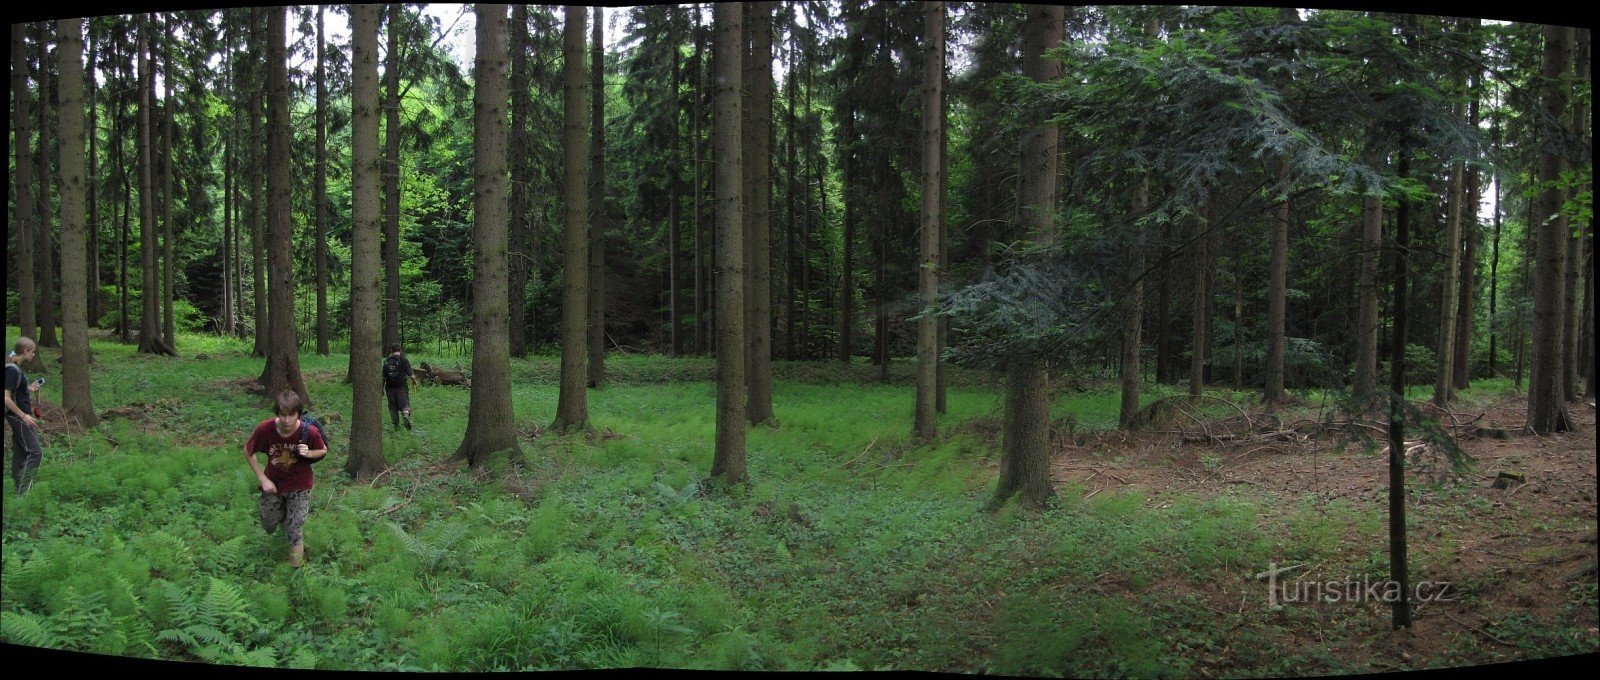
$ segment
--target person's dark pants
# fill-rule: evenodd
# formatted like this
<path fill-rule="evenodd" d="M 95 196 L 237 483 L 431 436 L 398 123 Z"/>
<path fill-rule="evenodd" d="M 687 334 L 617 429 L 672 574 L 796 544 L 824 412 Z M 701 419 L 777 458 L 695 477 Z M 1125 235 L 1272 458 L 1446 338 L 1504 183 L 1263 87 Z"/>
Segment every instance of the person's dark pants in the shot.
<path fill-rule="evenodd" d="M 21 495 L 30 488 L 42 458 L 42 450 L 36 429 L 28 426 L 13 414 L 6 413 L 7 424 L 12 428 L 13 451 L 11 468 L 16 494 Z"/>
<path fill-rule="evenodd" d="M 403 385 L 398 387 L 385 387 L 388 406 L 391 413 L 391 419 L 393 427 L 399 427 L 401 412 L 409 410 L 409 396 L 408 387 Z"/>

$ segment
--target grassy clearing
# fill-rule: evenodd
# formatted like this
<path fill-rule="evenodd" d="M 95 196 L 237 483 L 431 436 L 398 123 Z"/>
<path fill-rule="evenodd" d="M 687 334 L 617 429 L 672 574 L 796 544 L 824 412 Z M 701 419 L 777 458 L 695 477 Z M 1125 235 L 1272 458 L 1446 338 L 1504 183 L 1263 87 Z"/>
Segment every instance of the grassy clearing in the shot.
<path fill-rule="evenodd" d="M 1323 647 L 1273 649 L 1305 626 L 1384 626 L 1381 615 L 1328 623 L 1307 609 L 1264 618 L 1260 599 L 1218 605 L 1215 592 L 1240 593 L 1267 562 L 1317 561 L 1386 574 L 1380 545 L 1356 546 L 1349 537 L 1378 534 L 1383 516 L 1370 508 L 1242 495 L 1153 499 L 1132 491 L 1095 495 L 1066 485 L 1058 509 L 1040 514 L 983 510 L 995 475 L 998 396 L 981 376 L 958 376 L 936 446 L 909 445 L 911 392 L 904 384 L 877 385 L 864 365 L 790 364 L 781 366 L 773 400 L 781 425 L 749 433 L 751 486 L 709 494 L 699 486 L 711 459 L 715 417 L 709 359 L 621 356 L 607 359 L 612 383 L 589 396 L 596 436 L 540 437 L 524 444 L 528 463 L 519 469 L 498 456 L 478 473 L 442 464 L 463 436 L 468 392 L 443 386 L 413 389 L 417 430 L 384 435 L 390 469 L 376 485 L 352 485 L 339 470 L 346 426 L 334 425 L 335 451 L 319 469 L 303 570 L 288 568 L 282 535 L 265 536 L 254 521 L 254 483 L 240 453 L 244 435 L 267 411 L 264 397 L 243 390 L 261 366 L 239 342 L 186 335 L 183 359 L 139 357 L 120 344 L 95 341 L 94 397 L 98 409 L 142 404 L 150 420 L 114 419 L 79 437 L 51 437 L 41 478 L 27 497 L 4 496 L 2 639 L 8 642 L 128 656 L 298 668 L 466 671 L 647 666 L 720 669 L 904 669 L 1087 676 L 1188 676 L 1202 669 L 1238 675 L 1366 671 L 1378 667 L 1341 660 Z M 555 408 L 554 356 L 513 362 L 515 414 L 523 429 L 546 424 Z M 301 356 L 318 411 L 348 412 L 345 356 Z M 1087 429 L 1115 424 L 1116 393 L 1102 392 L 1057 398 L 1052 415 Z M 1547 621 L 1516 621 L 1530 650 L 1561 653 L 1564 632 Z M 455 365 L 459 357 L 419 354 L 412 360 Z"/>

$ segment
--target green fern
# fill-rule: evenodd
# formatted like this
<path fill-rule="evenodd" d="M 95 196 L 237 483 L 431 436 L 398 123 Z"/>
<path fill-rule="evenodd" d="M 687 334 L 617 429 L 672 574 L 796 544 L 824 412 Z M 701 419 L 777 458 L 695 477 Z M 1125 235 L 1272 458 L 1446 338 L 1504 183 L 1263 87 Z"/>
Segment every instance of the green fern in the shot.
<path fill-rule="evenodd" d="M 246 537 L 243 533 L 213 547 L 209 552 L 207 563 L 213 572 L 222 574 L 237 573 L 247 567 L 248 559 L 246 552 Z"/>
<path fill-rule="evenodd" d="M 417 557 L 422 566 L 429 572 L 435 572 L 450 554 L 453 547 L 468 533 L 469 527 L 462 522 L 454 521 L 446 524 L 436 531 L 433 538 L 426 540 L 408 533 L 397 523 L 390 520 L 387 524 L 400 540 L 407 550 Z"/>
<path fill-rule="evenodd" d="M 0 634 L 7 642 L 29 646 L 59 649 L 65 648 L 65 639 L 55 628 L 49 617 L 43 617 L 27 612 L 0 611 Z"/>

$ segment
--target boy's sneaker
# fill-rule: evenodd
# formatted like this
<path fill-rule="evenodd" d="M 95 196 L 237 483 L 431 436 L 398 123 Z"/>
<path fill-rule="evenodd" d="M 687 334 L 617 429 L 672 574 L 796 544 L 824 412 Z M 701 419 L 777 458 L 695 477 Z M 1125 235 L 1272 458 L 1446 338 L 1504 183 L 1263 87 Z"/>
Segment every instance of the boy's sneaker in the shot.
<path fill-rule="evenodd" d="M 408 430 L 412 430 L 412 422 L 411 417 L 407 414 L 403 414 L 402 419 L 404 426 Z"/>

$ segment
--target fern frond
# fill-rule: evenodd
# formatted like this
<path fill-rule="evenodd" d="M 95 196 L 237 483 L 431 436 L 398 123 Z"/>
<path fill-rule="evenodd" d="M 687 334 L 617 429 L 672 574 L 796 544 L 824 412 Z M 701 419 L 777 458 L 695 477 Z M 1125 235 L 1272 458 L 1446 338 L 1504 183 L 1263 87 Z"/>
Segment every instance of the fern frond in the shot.
<path fill-rule="evenodd" d="M 0 635 L 5 641 L 28 646 L 60 649 L 64 647 L 64 640 L 54 628 L 49 618 L 26 612 L 0 611 Z"/>

